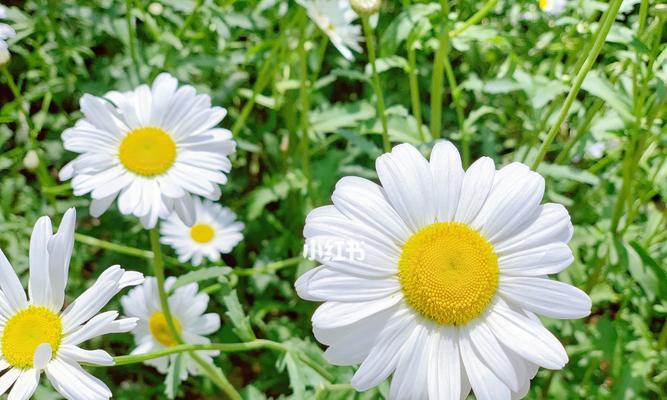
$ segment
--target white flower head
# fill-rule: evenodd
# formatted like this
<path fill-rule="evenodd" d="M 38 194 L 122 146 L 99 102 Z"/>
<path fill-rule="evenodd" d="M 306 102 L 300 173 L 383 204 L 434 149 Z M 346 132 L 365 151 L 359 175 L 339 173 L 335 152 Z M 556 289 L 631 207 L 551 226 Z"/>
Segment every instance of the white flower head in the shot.
<path fill-rule="evenodd" d="M 539 6 L 541 10 L 549 14 L 557 16 L 563 13 L 566 7 L 566 0 L 539 0 Z"/>
<path fill-rule="evenodd" d="M 368 16 L 376 13 L 380 10 L 381 4 L 381 0 L 349 0 L 351 6 L 354 11 L 361 16 Z"/>
<path fill-rule="evenodd" d="M 121 301 L 125 314 L 138 319 L 137 325 L 133 332 L 137 347 L 133 350 L 131 354 L 144 354 L 174 346 L 178 343 L 171 333 L 164 314 L 161 309 L 157 285 L 157 280 L 153 277 L 147 277 L 144 284 L 131 290 Z M 173 294 L 168 299 L 174 323 L 180 335 L 186 343 L 195 344 L 207 344 L 211 341 L 205 336 L 218 331 L 220 327 L 220 316 L 215 313 L 205 313 L 209 300 L 209 295 L 202 293 L 198 293 L 198 286 L 195 282 L 174 290 Z M 200 367 L 189 354 L 184 353 L 183 357 L 184 367 L 181 372 L 181 380 L 187 379 L 188 374 L 197 375 L 201 373 Z M 145 361 L 144 363 L 154 367 L 161 373 L 166 374 L 170 365 L 178 355 L 172 355 Z M 219 351 L 197 351 L 199 356 L 209 363 L 218 355 Z M 169 291 L 176 279 L 170 276 L 165 283 L 165 290 Z"/>
<path fill-rule="evenodd" d="M 497 171 L 491 158 L 482 157 L 464 172 L 458 151 L 450 142 L 437 142 L 428 161 L 412 145 L 402 144 L 377 159 L 376 168 L 382 187 L 364 178 L 348 177 L 339 180 L 332 198 L 333 205 L 317 208 L 308 215 L 304 232 L 307 243 L 325 240 L 347 244 L 351 239 L 363 247 L 364 258 L 336 259 L 322 257 L 320 266 L 302 275 L 295 284 L 299 295 L 304 299 L 324 302 L 312 317 L 314 336 L 328 347 L 324 355 L 333 365 L 360 365 L 350 383 L 359 391 L 368 390 L 392 375 L 390 399 L 464 399 L 472 388 L 478 399 L 507 399 L 524 397 L 539 366 L 560 370 L 569 359 L 562 345 L 542 324 L 535 314 L 561 319 L 582 318 L 590 314 L 591 300 L 582 290 L 547 277 L 563 270 L 574 260 L 568 245 L 573 230 L 567 210 L 559 204 L 540 204 L 544 193 L 544 179 L 521 163 L 512 163 Z"/>
<path fill-rule="evenodd" d="M 30 242 L 29 263 L 29 299 L 25 293 L 18 277 L 4 254 L 0 249 L 0 329 L 1 333 L 0 370 L 4 372 L 0 378 L 0 395 L 9 391 L 9 399 L 24 400 L 30 398 L 36 389 L 43 370 L 54 387 L 64 398 L 81 400 L 108 399 L 113 395 L 104 383 L 82 369 L 80 363 L 85 363 L 108 366 L 113 364 L 113 358 L 103 349 L 86 350 L 79 347 L 81 343 L 105 334 L 128 332 L 136 327 L 137 318 L 117 318 L 119 314 L 115 311 L 99 312 L 121 289 L 143 283 L 143 275 L 137 272 L 128 272 L 117 266 L 113 266 L 104 271 L 95 283 L 63 311 L 70 258 L 73 249 L 76 214 L 73 208 L 65 213 L 57 234 L 53 234 L 49 217 L 40 218 L 34 228 Z"/>
<path fill-rule="evenodd" d="M 192 264 L 196 266 L 200 265 L 204 256 L 214 262 L 219 261 L 221 254 L 230 253 L 234 247 L 243 239 L 244 224 L 237 221 L 236 215 L 229 209 L 211 201 L 195 198 L 195 222 L 190 226 L 186 225 L 175 213 L 160 226 L 161 243 L 172 246 L 176 250 L 180 262 L 191 260 Z"/>
<path fill-rule="evenodd" d="M 297 0 L 298 3 L 305 8 L 309 16 L 328 37 L 341 54 L 348 60 L 353 60 L 354 56 L 350 49 L 359 52 L 363 52 L 359 44 L 362 39 L 361 27 L 352 23 L 358 17 L 351 7 L 348 0 Z"/>
<path fill-rule="evenodd" d="M 92 199 L 90 213 L 98 217 L 107 210 L 117 197 L 120 213 L 137 216 L 146 228 L 154 227 L 158 218 L 167 218 L 174 209 L 186 223 L 192 224 L 194 216 L 193 194 L 216 200 L 220 197 L 220 185 L 227 182 L 226 174 L 231 170 L 229 155 L 235 152 L 235 144 L 228 129 L 215 128 L 226 115 L 225 108 L 211 106 L 209 95 L 198 94 L 191 85 L 178 86 L 177 80 L 164 72 L 158 76 L 151 86 L 142 85 L 129 92 L 109 92 L 102 98 L 86 94 L 80 101 L 84 117 L 62 134 L 65 149 L 81 154 L 61 170 L 60 177 L 64 180 L 71 179 L 75 196 L 91 193 Z"/>
<path fill-rule="evenodd" d="M 8 46 L 6 41 L 16 35 L 16 33 L 14 29 L 8 25 L 4 23 L 0 23 L 0 52 L 6 53 L 8 49 Z M 6 19 L 6 8 L 0 4 L 0 19 Z"/>

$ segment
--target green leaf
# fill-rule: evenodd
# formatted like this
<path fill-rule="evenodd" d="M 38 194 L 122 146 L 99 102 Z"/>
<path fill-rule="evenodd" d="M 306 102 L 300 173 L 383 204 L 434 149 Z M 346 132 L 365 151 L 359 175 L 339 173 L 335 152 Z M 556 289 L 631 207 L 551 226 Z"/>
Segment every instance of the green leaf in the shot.
<path fill-rule="evenodd" d="M 595 175 L 587 171 L 581 170 L 574 167 L 545 163 L 541 163 L 538 169 L 538 172 L 546 176 L 559 179 L 566 179 L 591 185 L 597 185 L 600 183 L 600 179 Z"/>
<path fill-rule="evenodd" d="M 432 14 L 440 10 L 440 5 L 436 3 L 432 2 L 427 4 L 416 4 L 409 7 L 400 13 L 397 17 L 392 20 L 391 24 L 387 27 L 382 35 L 380 42 L 380 54 L 385 55 L 396 53 L 398 46 L 407 38 L 410 33 L 417 25 L 419 21 Z"/>
<path fill-rule="evenodd" d="M 244 341 L 251 341 L 256 339 L 255 335 L 250 324 L 249 318 L 246 315 L 239 301 L 236 290 L 232 290 L 222 298 L 227 310 L 226 314 L 229 318 L 234 326 L 233 330 L 237 335 L 240 338 Z"/>
<path fill-rule="evenodd" d="M 621 118 L 626 121 L 632 121 L 633 117 L 630 111 L 631 109 L 629 98 L 614 88 L 608 80 L 596 71 L 590 71 L 583 83 L 582 88 L 591 94 L 603 100 L 618 113 Z"/>

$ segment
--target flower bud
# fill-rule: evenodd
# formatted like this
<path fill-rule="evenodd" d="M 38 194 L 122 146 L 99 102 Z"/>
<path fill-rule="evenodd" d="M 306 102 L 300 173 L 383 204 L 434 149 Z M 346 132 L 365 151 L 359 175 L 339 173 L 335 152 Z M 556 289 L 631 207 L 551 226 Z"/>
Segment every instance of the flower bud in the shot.
<path fill-rule="evenodd" d="M 162 4 L 158 2 L 153 2 L 149 4 L 148 9 L 149 13 L 157 16 L 161 15 L 164 10 L 164 8 Z"/>
<path fill-rule="evenodd" d="M 29 150 L 26 154 L 23 160 L 23 164 L 26 169 L 32 171 L 36 170 L 39 165 L 40 160 L 38 155 L 36 151 L 34 150 Z"/>
<path fill-rule="evenodd" d="M 369 16 L 374 14 L 378 12 L 380 8 L 381 4 L 381 0 L 350 0 L 350 4 L 352 8 L 358 15 L 362 16 Z"/>
<path fill-rule="evenodd" d="M 6 49 L 0 49 L 0 66 L 2 66 L 8 63 L 11 57 L 10 52 Z"/>

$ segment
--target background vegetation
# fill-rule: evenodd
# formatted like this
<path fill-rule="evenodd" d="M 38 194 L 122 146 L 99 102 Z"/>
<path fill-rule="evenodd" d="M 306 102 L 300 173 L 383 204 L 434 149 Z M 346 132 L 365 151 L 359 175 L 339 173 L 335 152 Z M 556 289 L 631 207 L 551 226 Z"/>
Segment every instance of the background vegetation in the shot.
<path fill-rule="evenodd" d="M 310 317 L 316 305 L 298 299 L 293 288 L 294 278 L 314 265 L 301 257 L 304 218 L 312 207 L 327 204 L 335 182 L 345 174 L 375 178 L 374 159 L 382 153 L 382 132 L 366 51 L 348 63 L 293 1 L 171 0 L 152 2 L 142 0 L 10 1 L 8 16 L 18 35 L 10 42 L 11 60 L 2 70 L 0 97 L 0 246 L 21 273 L 26 269 L 30 229 L 39 216 L 47 214 L 58 220 L 67 207 L 78 207 L 79 225 L 67 296 L 71 302 L 106 266 L 117 264 L 151 274 L 149 237 L 136 220 L 113 209 L 98 220 L 87 216 L 88 198 L 73 197 L 69 185 L 57 181 L 58 170 L 75 155 L 64 151 L 59 134 L 81 117 L 77 101 L 85 93 L 100 95 L 111 89 L 128 90 L 165 70 L 213 97 L 213 102 L 230 110 L 222 126 L 232 129 L 239 146 L 229 184 L 224 187 L 221 202 L 235 210 L 246 224 L 245 239 L 223 262 L 231 268 L 206 270 L 189 276 L 211 295 L 209 310 L 223 314 L 223 327 L 211 340 L 230 343 L 264 338 L 282 343 L 284 348 L 225 353 L 216 362 L 244 398 L 375 399 L 387 393 L 387 387 L 357 395 L 346 385 L 354 369 L 328 366 L 311 333 Z M 546 201 L 560 202 L 569 209 L 575 226 L 573 266 L 558 277 L 589 292 L 593 300 L 593 314 L 585 320 L 544 322 L 565 344 L 571 360 L 562 372 L 539 371 L 528 398 L 667 399 L 667 275 L 664 264 L 667 259 L 667 134 L 664 122 L 667 93 L 666 8 L 656 0 L 625 0 L 597 59 L 576 95 L 568 96 L 593 47 L 603 13 L 621 1 L 570 0 L 564 14 L 552 17 L 540 11 L 536 1 L 490 0 L 485 18 L 465 24 L 485 4 L 467 0 L 452 1 L 447 19 L 438 2 L 385 0 L 375 30 L 379 68 L 390 141 L 414 143 L 427 153 L 436 137 L 449 138 L 465 151 L 468 161 L 487 154 L 500 164 L 522 159 L 547 177 Z M 110 385 L 117 399 L 162 398 L 165 389 L 184 398 L 220 398 L 216 387 L 203 376 L 168 388 L 163 377 L 150 367 L 137 364 L 94 371 Z M 111 335 L 96 344 L 116 355 L 128 354 L 133 346 L 131 335 Z M 196 269 L 167 257 L 167 274 L 179 277 Z M 47 386 L 38 389 L 37 399 L 59 398 Z M 559 115 L 570 100 L 569 114 Z"/>

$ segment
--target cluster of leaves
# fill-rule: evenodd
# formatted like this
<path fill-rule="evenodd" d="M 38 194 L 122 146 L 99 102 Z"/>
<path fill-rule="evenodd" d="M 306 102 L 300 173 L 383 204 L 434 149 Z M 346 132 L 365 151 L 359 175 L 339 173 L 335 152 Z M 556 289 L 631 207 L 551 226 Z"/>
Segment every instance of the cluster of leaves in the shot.
<path fill-rule="evenodd" d="M 80 294 L 104 268 L 115 263 L 151 275 L 149 252 L 120 250 L 107 243 L 149 249 L 148 237 L 136 220 L 112 210 L 99 220 L 87 216 L 88 199 L 73 196 L 69 185 L 58 182 L 57 172 L 73 156 L 63 150 L 59 134 L 81 116 L 77 102 L 83 93 L 101 95 L 111 89 L 128 90 L 165 70 L 212 96 L 213 103 L 228 108 L 229 115 L 222 125 L 232 129 L 239 146 L 221 202 L 235 210 L 246 224 L 245 239 L 220 265 L 206 265 L 199 272 L 168 259 L 167 274 L 181 277 L 181 283 L 196 281 L 212 296 L 209 310 L 223 314 L 223 328 L 210 339 L 216 342 L 235 342 L 266 338 L 284 344 L 286 352 L 261 350 L 223 355 L 215 362 L 247 399 L 282 398 L 369 399 L 387 395 L 387 384 L 365 394 L 355 394 L 347 384 L 354 368 L 328 366 L 311 333 L 310 316 L 316 306 L 298 299 L 292 286 L 296 276 L 314 265 L 302 257 L 302 226 L 309 209 L 327 203 L 336 181 L 345 174 L 376 179 L 373 160 L 383 152 L 367 56 L 361 53 L 353 63 L 342 58 L 292 0 L 162 0 L 80 0 L 76 1 L 30 0 L 11 3 L 8 15 L 19 35 L 11 42 L 12 60 L 4 69 L 0 94 L 0 245 L 20 273 L 26 270 L 29 229 L 41 214 L 59 218 L 67 207 L 76 206 L 80 214 L 76 249 L 71 268 L 68 299 Z M 539 371 L 529 398 L 662 398 L 667 388 L 667 274 L 664 263 L 667 258 L 667 133 L 664 123 L 667 93 L 667 51 L 663 30 L 667 15 L 657 0 L 629 0 L 625 2 L 602 51 L 539 171 L 547 177 L 546 200 L 566 204 L 575 226 L 573 266 L 558 277 L 588 291 L 593 299 L 593 316 L 581 321 L 544 321 L 566 345 L 571 360 L 562 372 Z M 389 135 L 392 142 L 411 142 L 427 152 L 436 136 L 458 142 L 469 137 L 472 158 L 488 154 L 500 165 L 517 160 L 530 163 L 558 114 L 607 4 L 601 1 L 572 0 L 566 14 L 552 18 L 540 12 L 535 1 L 499 0 L 481 23 L 470 26 L 452 38 L 447 55 L 453 73 L 445 83 L 441 129 L 432 131 L 431 79 L 441 28 L 457 29 L 482 6 L 477 1 L 454 1 L 447 23 L 437 2 L 403 0 L 385 2 L 375 28 Z M 133 365 L 96 371 L 110 386 L 118 399 L 162 397 L 164 378 L 148 367 Z M 179 385 L 167 379 L 167 393 L 192 399 L 214 397 L 217 389 L 206 378 L 193 378 Z M 131 335 L 111 335 L 94 343 L 117 355 L 128 354 L 133 345 Z M 47 399 L 55 395 L 41 386 L 36 397 Z M 308 77 L 301 75 L 304 58 Z"/>

